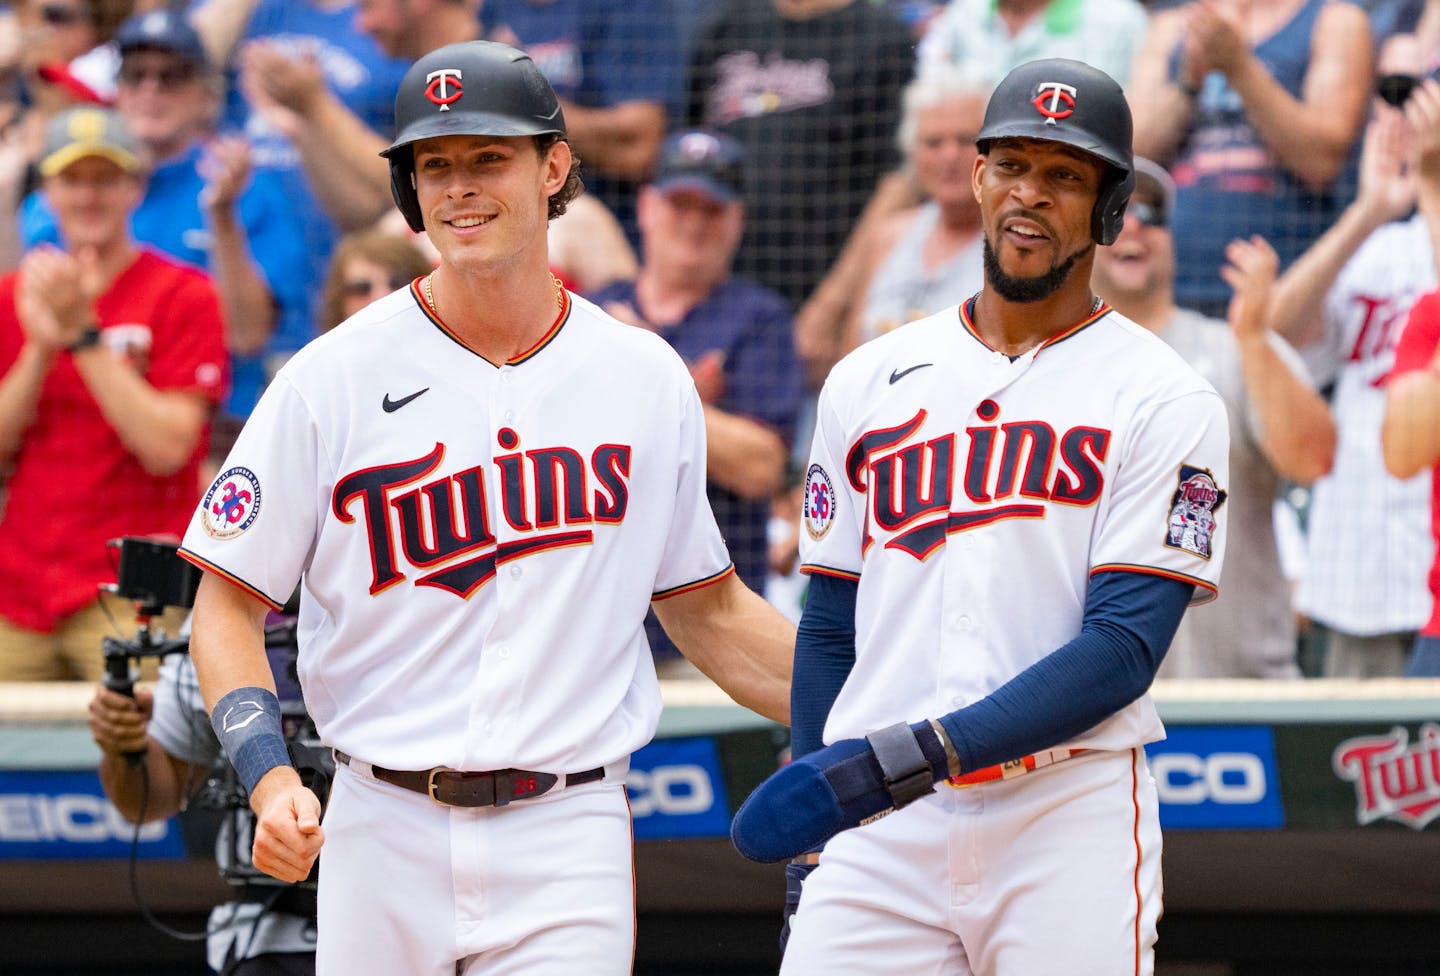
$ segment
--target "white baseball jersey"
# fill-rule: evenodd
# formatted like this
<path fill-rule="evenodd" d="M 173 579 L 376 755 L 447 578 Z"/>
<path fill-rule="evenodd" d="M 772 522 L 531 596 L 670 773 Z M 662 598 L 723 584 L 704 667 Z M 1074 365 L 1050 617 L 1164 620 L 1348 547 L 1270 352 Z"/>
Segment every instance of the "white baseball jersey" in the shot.
<path fill-rule="evenodd" d="M 700 402 L 684 364 L 660 337 L 625 326 L 569 294 L 555 325 L 534 348 L 497 368 L 468 350 L 426 309 L 414 285 L 381 300 L 296 354 L 272 382 L 205 497 L 186 536 L 183 552 L 276 606 L 304 579 L 298 667 L 309 710 L 324 743 L 370 763 L 404 771 L 443 765 L 472 771 L 514 767 L 559 773 L 583 771 L 620 760 L 651 738 L 662 706 L 642 623 L 650 600 L 721 578 L 731 567 L 706 500 L 704 426 Z"/>
<path fill-rule="evenodd" d="M 1334 381 L 1332 409 L 1337 427 L 1337 444 L 1332 471 L 1313 485 L 1307 529 L 1308 555 L 1297 598 L 1301 611 L 1342 632 L 1362 636 L 1417 630 L 1428 619 L 1431 602 L 1426 580 L 1433 553 L 1428 472 L 1402 481 L 1388 474 L 1382 460 L 1380 435 L 1385 403 L 1384 380 L 1393 365 L 1395 347 L 1414 299 L 1437 284 L 1432 249 L 1424 219 L 1418 214 L 1407 221 L 1389 224 L 1372 233 L 1340 271 L 1325 300 L 1325 342 L 1301 351 L 1320 385 Z"/>
<path fill-rule="evenodd" d="M 857 578 L 856 662 L 827 719 L 825 741 L 859 736 L 896 722 L 937 716 L 977 701 L 1079 634 L 1089 577 L 1106 569 L 1132 570 L 1194 582 L 1197 603 L 1213 597 L 1224 551 L 1228 432 L 1223 404 L 1216 392 L 1163 341 L 1103 305 L 1082 323 L 1013 360 L 985 345 L 961 305 L 904 327 L 859 348 L 834 368 L 821 394 L 805 503 L 800 556 L 810 572 Z M 1147 694 L 1066 745 L 1072 748 L 1126 750 L 1163 736 L 1162 726 Z"/>

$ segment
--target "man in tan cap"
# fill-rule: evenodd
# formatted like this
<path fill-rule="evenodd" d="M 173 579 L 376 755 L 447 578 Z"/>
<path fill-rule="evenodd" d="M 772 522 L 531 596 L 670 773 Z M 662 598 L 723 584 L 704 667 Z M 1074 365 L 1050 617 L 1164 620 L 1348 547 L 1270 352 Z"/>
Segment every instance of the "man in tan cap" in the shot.
<path fill-rule="evenodd" d="M 80 106 L 55 117 L 47 132 L 39 169 L 67 251 L 43 244 L 25 255 L 18 270 L 0 279 L 0 470 L 8 474 L 0 523 L 0 680 L 99 679 L 103 671 L 101 639 L 134 616 L 115 597 L 99 595 L 99 586 L 116 578 L 106 541 L 131 535 L 180 535 L 193 509 L 212 411 L 225 391 L 227 368 L 222 319 L 216 291 L 205 274 L 136 245 L 130 237 L 130 217 L 144 194 L 145 181 L 136 144 L 120 116 L 110 110 Z"/>

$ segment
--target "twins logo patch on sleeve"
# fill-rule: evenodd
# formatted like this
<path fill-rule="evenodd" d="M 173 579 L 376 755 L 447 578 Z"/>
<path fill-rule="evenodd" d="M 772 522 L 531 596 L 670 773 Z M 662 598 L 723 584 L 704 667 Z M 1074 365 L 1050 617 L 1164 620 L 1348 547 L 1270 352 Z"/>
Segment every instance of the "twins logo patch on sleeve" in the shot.
<path fill-rule="evenodd" d="M 805 485 L 802 518 L 805 528 L 811 539 L 818 541 L 828 533 L 835 520 L 836 497 L 832 481 L 823 468 L 817 464 L 812 464 L 808 471 Z"/>
<path fill-rule="evenodd" d="M 257 477 L 248 468 L 236 466 L 229 469 L 217 477 L 208 490 L 203 500 L 200 513 L 202 527 L 208 536 L 221 540 L 237 537 L 249 528 L 257 519 L 261 505 L 261 488 Z"/>
<path fill-rule="evenodd" d="M 1209 559 L 1212 554 L 1212 541 L 1217 524 L 1217 512 L 1224 502 L 1228 493 L 1217 485 L 1213 475 L 1208 469 L 1182 464 L 1177 477 L 1178 484 L 1171 501 L 1165 545 Z"/>

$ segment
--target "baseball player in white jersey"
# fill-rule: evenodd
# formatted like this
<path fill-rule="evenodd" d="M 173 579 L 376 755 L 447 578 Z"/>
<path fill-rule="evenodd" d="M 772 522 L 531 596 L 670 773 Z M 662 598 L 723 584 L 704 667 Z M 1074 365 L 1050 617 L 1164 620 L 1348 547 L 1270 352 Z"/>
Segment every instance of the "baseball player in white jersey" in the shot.
<path fill-rule="evenodd" d="M 1118 84 L 1097 69 L 1068 60 L 1043 60 L 1019 66 L 994 90 L 981 131 L 974 180 L 986 243 L 986 285 L 973 299 L 868 343 L 837 364 L 822 390 L 805 501 L 802 554 L 812 585 L 797 641 L 792 699 L 793 761 L 754 792 L 736 816 L 731 835 L 741 852 L 760 861 L 790 857 L 791 901 L 803 879 L 781 973 L 1065 974 L 1083 976 L 1151 973 L 1161 899 L 1159 806 L 1142 747 L 1164 733 L 1147 691 L 1186 605 L 1213 597 L 1224 549 L 1228 430 L 1219 395 L 1155 335 L 1109 309 L 1088 289 L 1095 245 L 1114 241 L 1134 182 L 1129 110 Z"/>
<path fill-rule="evenodd" d="M 1380 433 L 1385 401 L 1384 382 L 1393 365 L 1395 347 L 1414 300 L 1437 283 L 1432 234 L 1423 212 L 1414 213 L 1417 185 L 1440 159 L 1440 140 L 1413 141 L 1413 133 L 1440 130 L 1440 86 L 1431 80 L 1402 113 L 1380 104 L 1364 139 L 1358 195 L 1332 227 L 1286 271 L 1277 284 L 1269 325 L 1299 348 L 1318 383 L 1334 385 L 1331 404 L 1338 435 L 1333 469 L 1313 485 L 1307 523 L 1307 554 L 1297 598 L 1299 609 L 1331 630 L 1322 671 L 1329 677 L 1397 676 L 1403 672 L 1415 631 L 1430 617 L 1430 599 L 1426 582 L 1433 552 L 1429 508 L 1429 482 L 1424 474 L 1402 480 L 1387 474 L 1381 454 Z"/>
<path fill-rule="evenodd" d="M 579 189 L 559 103 L 530 58 L 504 45 L 475 41 L 440 48 L 413 64 L 396 98 L 397 139 L 388 151 L 396 201 L 412 227 L 426 230 L 442 257 L 436 272 L 381 300 L 297 354 L 272 383 L 204 499 L 181 552 L 207 570 L 195 603 L 192 652 L 214 725 L 257 810 L 254 865 L 285 881 L 305 875 L 325 842 L 320 874 L 318 974 L 629 973 L 634 943 L 632 840 L 624 780 L 629 754 L 654 734 L 662 702 L 641 623 L 651 602 L 679 648 L 741 703 L 786 722 L 792 628 L 736 579 L 706 501 L 703 409 L 684 365 L 661 338 L 621 324 L 563 290 L 546 269 L 546 224 Z M 337 772 L 321 831 L 319 803 L 280 754 L 259 621 L 301 581 L 299 676 L 319 737 L 336 751 Z"/>

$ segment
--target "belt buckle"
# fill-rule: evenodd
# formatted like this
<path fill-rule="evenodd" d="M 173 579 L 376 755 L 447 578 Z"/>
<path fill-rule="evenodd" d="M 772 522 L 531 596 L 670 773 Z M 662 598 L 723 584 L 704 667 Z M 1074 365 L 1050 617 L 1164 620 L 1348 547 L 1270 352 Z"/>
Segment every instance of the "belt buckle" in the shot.
<path fill-rule="evenodd" d="M 495 782 L 498 774 L 489 772 L 469 772 L 442 767 L 430 769 L 427 779 L 427 791 L 431 799 L 439 805 L 470 808 L 489 806 L 501 806 L 508 801 L 508 797 L 503 801 L 499 800 Z M 451 797 L 441 797 L 441 789 L 450 786 Z M 489 784 L 489 790 L 471 788 L 472 784 Z"/>
<path fill-rule="evenodd" d="M 438 795 L 438 786 L 437 778 L 441 773 L 452 772 L 454 771 L 443 767 L 434 767 L 429 772 L 427 779 L 427 792 L 430 798 L 436 803 L 443 806 L 451 805 L 441 800 Z"/>
<path fill-rule="evenodd" d="M 433 801 L 444 806 L 475 807 L 504 807 L 516 800 L 530 799 L 548 792 L 559 780 L 557 775 L 511 768 L 481 772 L 469 772 L 442 767 L 429 770 L 426 783 L 428 794 Z M 442 796 L 442 791 L 448 787 L 449 796 Z"/>

